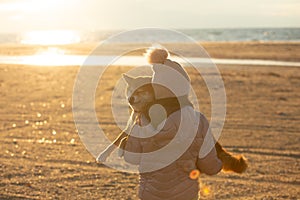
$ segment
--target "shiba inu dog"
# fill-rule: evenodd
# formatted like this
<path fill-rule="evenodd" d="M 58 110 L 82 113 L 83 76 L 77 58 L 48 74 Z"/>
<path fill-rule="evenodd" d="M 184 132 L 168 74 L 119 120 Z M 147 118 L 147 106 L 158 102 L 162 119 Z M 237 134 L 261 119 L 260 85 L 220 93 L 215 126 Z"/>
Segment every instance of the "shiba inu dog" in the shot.
<path fill-rule="evenodd" d="M 100 153 L 96 160 L 99 162 L 105 162 L 111 153 L 119 146 L 119 156 L 122 156 L 125 143 L 128 135 L 126 130 L 130 128 L 130 123 L 137 120 L 138 116 L 145 112 L 147 105 L 153 101 L 154 101 L 154 92 L 151 84 L 152 76 L 140 76 L 135 78 L 127 75 L 123 73 L 123 78 L 127 84 L 127 87 L 125 92 L 129 105 L 131 114 L 126 129 L 120 133 L 118 137 L 114 140 L 112 144 L 107 147 L 104 151 Z"/>
<path fill-rule="evenodd" d="M 152 77 L 148 76 L 133 77 L 123 74 L 123 77 L 127 84 L 126 95 L 129 105 L 131 110 L 130 121 L 138 121 L 140 115 L 148 115 L 148 110 L 149 106 L 155 99 L 154 91 L 151 83 Z M 235 156 L 228 152 L 221 146 L 218 141 L 215 146 L 217 153 L 218 158 L 222 161 L 223 165 L 223 171 L 230 171 L 238 173 L 243 173 L 248 166 L 247 162 L 243 155 L 239 155 Z M 128 136 L 126 132 L 124 131 L 119 134 L 119 135 L 113 142 L 113 143 L 106 148 L 103 152 L 101 152 L 97 158 L 97 162 L 105 162 L 111 153 L 119 146 L 119 154 L 121 157 L 125 144 L 126 146 L 126 140 Z"/>

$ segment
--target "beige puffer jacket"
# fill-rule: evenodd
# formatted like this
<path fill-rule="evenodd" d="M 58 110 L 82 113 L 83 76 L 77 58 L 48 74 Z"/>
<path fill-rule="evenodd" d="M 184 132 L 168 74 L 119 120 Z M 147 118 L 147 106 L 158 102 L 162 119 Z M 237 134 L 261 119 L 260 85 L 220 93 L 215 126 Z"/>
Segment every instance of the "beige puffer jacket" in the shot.
<path fill-rule="evenodd" d="M 144 170 L 147 169 L 154 169 L 157 164 L 159 167 L 159 159 L 153 161 L 150 159 L 145 159 L 144 156 L 147 153 L 159 150 L 170 143 L 174 138 L 178 130 L 181 119 L 181 112 L 189 112 L 192 107 L 186 108 L 186 107 L 173 113 L 168 117 L 159 133 L 149 138 L 140 138 L 130 135 L 126 144 L 124 157 L 125 161 L 134 164 L 139 165 L 140 175 L 140 179 L 139 198 L 143 200 L 189 200 L 197 197 L 199 189 L 198 179 L 194 180 L 189 177 L 191 170 L 199 168 L 200 172 L 210 175 L 216 174 L 222 169 L 222 163 L 217 157 L 216 151 L 213 146 L 206 156 L 200 159 L 198 156 L 206 134 L 209 133 L 209 124 L 204 115 L 198 112 L 196 114 L 200 116 L 197 130 L 195 138 L 188 136 L 189 132 L 184 133 L 186 137 L 192 139 L 190 144 L 179 158 L 165 166 L 156 170 Z M 130 152 L 141 153 L 133 156 Z M 177 153 L 171 152 L 170 151 L 170 157 Z M 161 160 L 163 163 L 167 158 Z M 179 149 L 181 147 L 179 142 L 178 147 Z"/>

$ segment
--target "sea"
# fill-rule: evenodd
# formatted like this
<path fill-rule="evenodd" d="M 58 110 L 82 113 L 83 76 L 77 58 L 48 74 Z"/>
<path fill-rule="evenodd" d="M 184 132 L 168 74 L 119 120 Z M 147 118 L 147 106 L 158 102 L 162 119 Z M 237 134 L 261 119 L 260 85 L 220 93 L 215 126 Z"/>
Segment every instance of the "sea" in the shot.
<path fill-rule="evenodd" d="M 238 42 L 247 41 L 254 41 L 265 42 L 269 41 L 278 42 L 300 42 L 300 28 L 232 28 L 228 29 L 180 29 L 175 31 L 180 32 L 196 41 L 206 41 L 225 42 L 234 41 Z M 114 35 L 124 32 L 124 30 L 80 31 L 58 30 L 51 30 L 49 31 L 34 31 L 22 33 L 0 33 L 0 44 L 26 44 L 49 45 L 53 45 L 94 43 L 101 42 Z M 86 55 L 68 55 L 60 54 L 58 48 L 49 48 L 49 52 L 32 55 L 20 55 L 16 56 L 10 55 L 0 55 L 0 64 L 16 64 L 25 65 L 48 66 L 70 66 L 86 64 Z M 263 66 L 267 65 L 278 66 L 291 66 L 300 67 L 300 62 L 293 62 L 269 60 L 225 59 L 213 59 L 203 60 L 203 58 L 188 58 L 194 64 L 199 64 L 202 66 L 211 66 L 210 63 L 220 64 L 241 65 L 258 65 Z M 117 43 L 142 43 L 146 41 L 150 41 L 175 42 L 182 42 L 179 37 L 169 37 L 157 31 L 152 34 L 144 34 L 140 32 L 132 37 L 132 34 L 126 34 L 118 39 Z M 143 58 L 130 56 L 118 59 L 117 65 L 121 65 L 128 66 L 145 64 Z M 92 59 L 92 62 L 89 62 L 90 65 L 100 65 L 105 66 L 112 58 L 108 56 L 99 56 Z"/>
<path fill-rule="evenodd" d="M 178 29 L 177 31 L 181 32 L 197 41 L 215 41 L 219 42 L 224 41 L 300 41 L 300 28 L 229 28 L 223 29 L 220 28 L 216 29 Z M 100 42 L 115 34 L 116 34 L 121 32 L 125 30 L 103 30 L 99 31 L 77 31 L 79 38 L 73 42 L 80 43 L 87 43 Z M 27 33 L 0 33 L 0 44 L 11 43 L 20 43 L 24 42 L 24 36 Z M 145 39 L 143 34 L 134 38 L 129 38 L 133 42 L 143 42 Z M 160 35 L 152 35 L 159 39 Z M 124 38 L 124 42 L 128 41 L 128 38 Z M 179 41 L 173 41 L 176 42 L 181 42 Z M 165 38 L 161 38 L 162 40 Z"/>

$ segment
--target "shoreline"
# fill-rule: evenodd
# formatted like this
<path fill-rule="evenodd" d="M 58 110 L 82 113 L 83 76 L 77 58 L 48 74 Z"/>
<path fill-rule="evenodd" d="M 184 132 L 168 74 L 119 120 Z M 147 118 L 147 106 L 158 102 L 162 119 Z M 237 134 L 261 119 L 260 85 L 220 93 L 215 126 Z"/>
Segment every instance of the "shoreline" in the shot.
<path fill-rule="evenodd" d="M 251 59 L 272 60 L 293 61 L 295 62 L 300 61 L 300 42 L 201 42 L 199 43 L 212 58 L 235 59 Z M 49 46 L 38 45 L 5 44 L 0 45 L 0 55 L 5 56 L 29 55 L 44 54 L 42 53 L 69 55 L 88 55 L 97 47 L 98 43 L 88 43 L 84 44 L 56 45 L 47 45 Z M 151 46 L 151 44 L 146 44 L 138 43 L 134 44 L 118 43 L 120 44 L 106 45 L 105 48 L 97 51 L 97 55 L 113 55 L 117 52 L 121 52 L 127 49 L 143 48 Z M 182 43 L 171 43 L 165 45 L 167 48 L 180 49 L 184 52 L 185 57 L 199 56 L 193 52 L 193 46 Z M 145 50 L 132 51 L 132 55 L 142 55 Z"/>
<path fill-rule="evenodd" d="M 116 55 L 106 56 L 93 56 L 95 55 L 89 56 L 88 63 L 87 62 L 87 55 L 50 55 L 50 61 L 48 55 L 42 55 L 20 56 L 0 56 L 0 64 L 11 65 L 22 65 L 31 66 L 31 65 L 43 67 L 48 66 L 56 67 L 59 66 L 71 67 L 72 66 L 144 66 L 149 65 L 145 60 L 144 56 L 124 56 L 120 57 Z M 207 58 L 185 57 L 184 60 L 180 58 L 176 57 L 171 57 L 172 60 L 176 61 L 181 64 L 185 67 L 191 67 L 190 65 L 203 68 L 208 67 L 212 67 L 222 65 L 236 65 L 259 66 L 277 66 L 296 67 L 300 67 L 300 62 L 289 61 L 273 60 L 246 59 L 212 58 Z"/>

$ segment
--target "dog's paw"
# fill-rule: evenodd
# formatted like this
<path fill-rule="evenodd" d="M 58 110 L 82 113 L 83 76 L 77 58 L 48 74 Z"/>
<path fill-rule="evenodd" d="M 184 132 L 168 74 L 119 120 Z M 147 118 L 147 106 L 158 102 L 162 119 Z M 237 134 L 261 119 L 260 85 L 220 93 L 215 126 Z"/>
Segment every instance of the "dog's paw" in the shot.
<path fill-rule="evenodd" d="M 248 167 L 248 163 L 246 158 L 243 156 L 241 155 L 237 157 L 238 159 L 238 163 L 236 163 L 236 166 L 234 168 L 234 172 L 239 173 L 244 173 Z"/>
<path fill-rule="evenodd" d="M 244 156 L 240 155 L 235 156 L 231 155 L 228 155 L 221 157 L 221 159 L 223 163 L 223 171 L 239 173 L 241 173 L 245 172 L 248 166 L 247 160 Z"/>
<path fill-rule="evenodd" d="M 101 152 L 97 158 L 96 157 L 96 161 L 102 163 L 106 161 L 109 155 L 105 152 Z"/>

